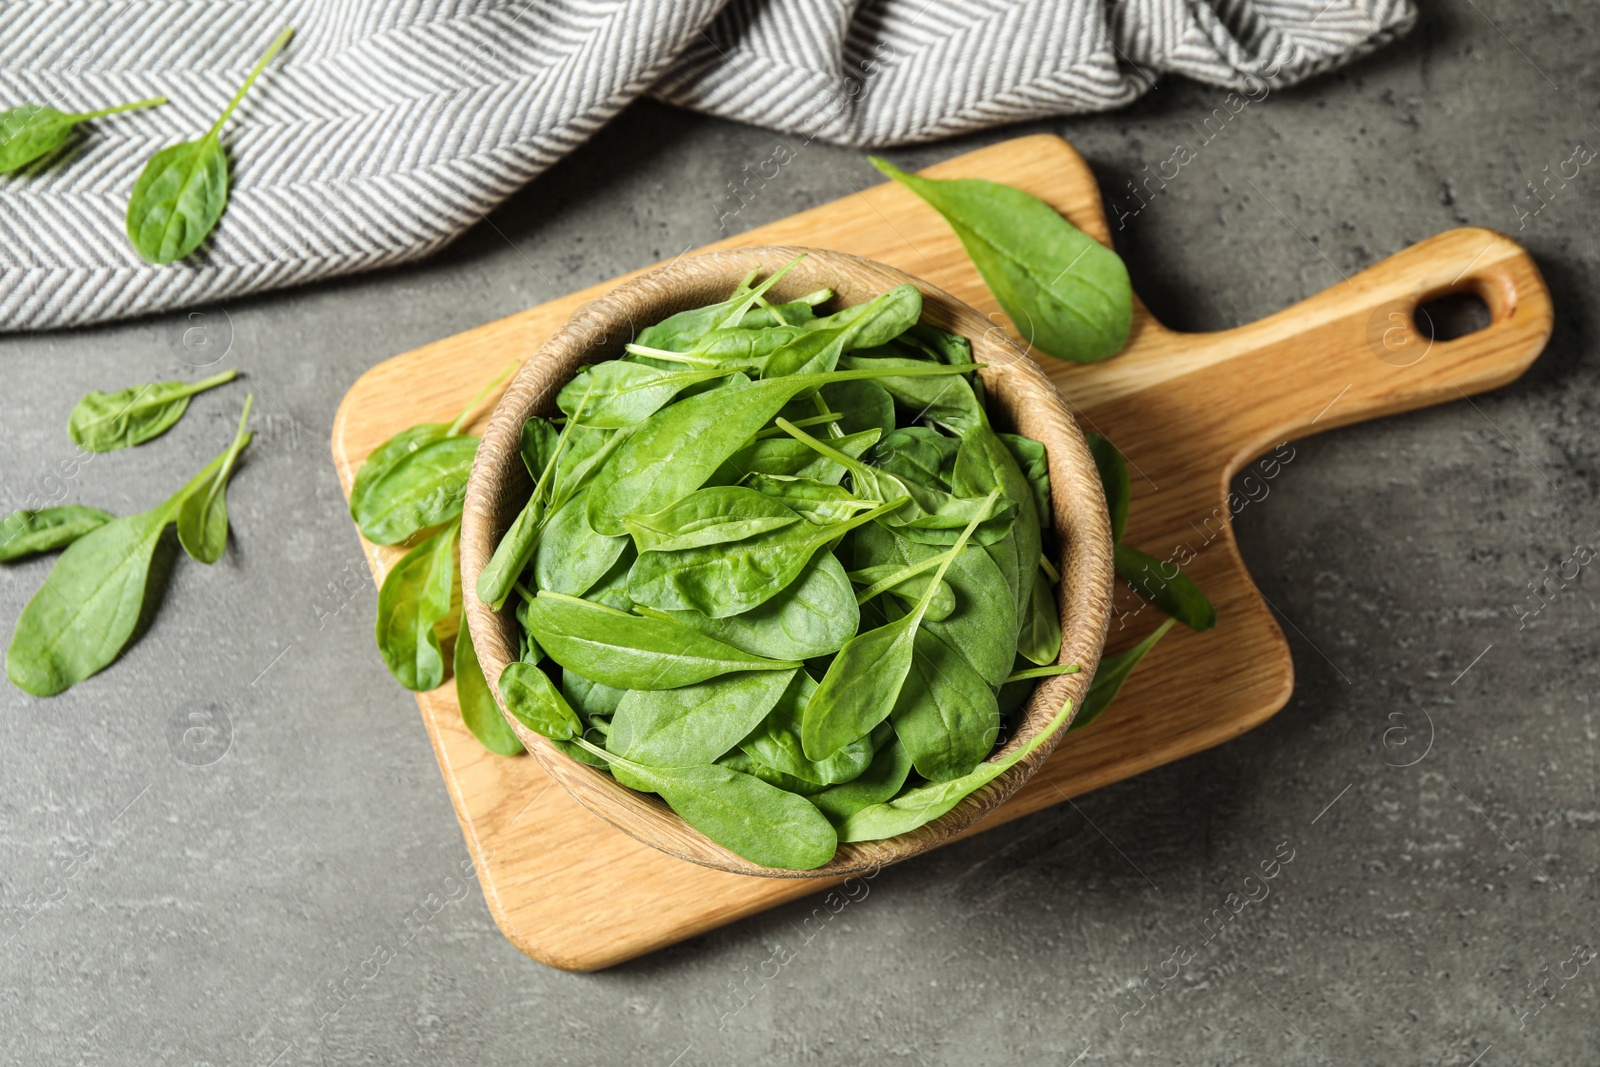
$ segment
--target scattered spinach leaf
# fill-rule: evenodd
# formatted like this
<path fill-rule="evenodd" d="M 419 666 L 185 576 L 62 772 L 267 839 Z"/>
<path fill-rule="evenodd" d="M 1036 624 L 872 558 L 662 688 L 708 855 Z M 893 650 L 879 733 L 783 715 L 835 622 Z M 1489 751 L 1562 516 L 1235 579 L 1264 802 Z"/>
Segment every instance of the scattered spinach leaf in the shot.
<path fill-rule="evenodd" d="M 379 592 L 375 630 L 377 644 L 392 675 L 403 687 L 418 692 L 436 689 L 444 681 L 444 665 L 437 625 L 451 613 L 455 582 L 455 549 L 459 523 L 452 522 L 411 549 L 386 575 Z"/>
<path fill-rule="evenodd" d="M 127 209 L 126 230 L 134 247 L 147 262 L 164 265 L 187 256 L 200 245 L 222 215 L 228 199 L 228 160 L 218 132 L 261 73 L 293 34 L 292 28 L 286 27 L 263 55 L 214 125 L 200 140 L 169 146 L 151 158 L 137 179 Z"/>
<path fill-rule="evenodd" d="M 238 374 L 231 370 L 193 383 L 170 381 L 129 387 L 113 393 L 90 392 L 77 403 L 69 416 L 68 435 L 79 447 L 92 452 L 107 452 L 142 444 L 164 433 L 182 417 L 192 396 L 230 381 Z"/>
<path fill-rule="evenodd" d="M 1218 618 L 1215 608 L 1192 580 L 1170 561 L 1163 561 L 1130 546 L 1119 544 L 1115 550 L 1115 572 L 1137 593 L 1194 631 L 1205 631 L 1214 627 Z"/>
<path fill-rule="evenodd" d="M 1115 355 L 1126 343 L 1132 322 L 1132 292 L 1127 269 L 1119 255 L 1072 225 L 1049 205 L 1016 187 L 978 179 L 934 180 L 905 172 L 874 156 L 870 160 L 881 171 L 925 200 L 949 222 L 994 296 L 1026 340 L 1049 355 L 1078 362 L 1094 362 Z"/>

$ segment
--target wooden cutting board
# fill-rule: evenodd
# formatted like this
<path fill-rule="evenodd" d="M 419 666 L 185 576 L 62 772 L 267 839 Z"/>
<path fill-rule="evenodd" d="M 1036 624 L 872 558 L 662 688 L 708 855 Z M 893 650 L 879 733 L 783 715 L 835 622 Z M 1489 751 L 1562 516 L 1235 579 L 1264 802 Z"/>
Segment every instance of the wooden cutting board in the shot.
<path fill-rule="evenodd" d="M 1544 348 L 1553 320 L 1548 293 L 1534 263 L 1515 242 L 1490 230 L 1463 228 L 1426 240 L 1306 301 L 1254 324 L 1212 334 L 1178 334 L 1163 327 L 1139 306 L 1127 351 L 1102 365 L 1075 366 L 1038 356 L 1086 429 L 1107 434 L 1127 456 L 1133 480 L 1127 542 L 1182 565 L 1213 600 L 1220 623 L 1203 635 L 1177 628 L 1151 653 L 1102 720 L 1065 741 L 1032 780 L 973 833 L 1215 745 L 1258 725 L 1284 705 L 1292 689 L 1293 667 L 1286 643 L 1238 554 L 1229 520 L 1280 471 L 1291 451 L 1278 445 L 1309 433 L 1485 391 L 1516 378 Z M 528 757 L 499 758 L 484 751 L 462 725 L 452 683 L 417 698 L 492 913 L 506 936 L 526 954 L 557 968 L 596 970 L 835 884 L 831 880 L 754 878 L 701 868 L 640 844 L 581 808 Z M 581 304 L 624 279 L 620 278 L 384 361 L 354 383 L 335 417 L 331 447 L 346 493 L 365 456 L 392 433 L 421 421 L 447 421 L 512 360 L 527 356 Z M 886 183 L 710 246 L 789 244 L 837 249 L 900 267 L 967 301 L 1010 329 L 954 235 L 934 211 L 897 184 Z M 1039 196 L 1103 242 L 1110 236 L 1094 176 L 1068 143 L 1050 135 L 1016 139 L 949 160 L 924 172 L 933 177 L 981 177 L 1008 182 Z M 1463 290 L 1480 295 L 1493 315 L 1489 327 L 1455 340 L 1430 341 L 1413 324 L 1417 304 Z M 1113 619 L 1108 652 L 1127 647 L 1155 627 L 1159 616 L 1130 596 L 1118 606 L 1136 613 Z M 400 552 L 366 544 L 378 580 Z M 1234 474 L 1266 452 L 1235 497 L 1228 499 Z"/>

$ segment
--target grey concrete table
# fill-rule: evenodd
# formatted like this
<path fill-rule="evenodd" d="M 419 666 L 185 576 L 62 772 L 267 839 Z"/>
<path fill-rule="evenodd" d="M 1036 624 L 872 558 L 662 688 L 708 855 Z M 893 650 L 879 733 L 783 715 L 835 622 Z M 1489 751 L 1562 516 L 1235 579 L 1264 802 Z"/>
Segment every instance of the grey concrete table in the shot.
<path fill-rule="evenodd" d="M 332 412 L 353 378 L 375 361 L 878 180 L 859 153 L 811 144 L 741 208 L 726 186 L 773 153 L 776 135 L 641 103 L 446 252 L 417 267 L 100 329 L 0 339 L 0 451 L 7 508 L 33 495 L 137 511 L 163 498 L 226 443 L 243 392 L 211 393 L 160 443 L 113 456 L 77 457 L 62 426 L 83 391 L 236 365 L 257 395 L 258 437 L 231 495 L 236 543 L 214 568 L 177 560 L 155 623 L 115 668 L 48 702 L 0 686 L 0 1060 L 6 1063 L 455 1064 L 1041 1063 L 1572 1064 L 1596 1062 L 1599 968 L 1596 601 L 1592 574 L 1529 591 L 1600 539 L 1600 392 L 1594 376 L 1600 165 L 1529 194 L 1583 145 L 1600 147 L 1596 8 L 1579 0 L 1430 2 L 1413 37 L 1354 68 L 1248 106 L 1116 235 L 1142 293 L 1161 319 L 1188 330 L 1223 327 L 1261 317 L 1434 232 L 1465 222 L 1503 229 L 1527 243 L 1549 279 L 1559 313 L 1554 340 L 1528 377 L 1496 394 L 1313 438 L 1236 523 L 1246 559 L 1282 617 L 1299 673 L 1294 699 L 1272 722 L 1235 742 L 880 874 L 866 897 L 823 923 L 804 901 L 601 975 L 560 974 L 519 955 L 491 924 L 412 699 L 389 680 L 371 641 L 374 597 L 326 450 Z M 1170 80 L 1126 113 L 1038 124 L 1072 139 L 1097 168 L 1112 204 L 1224 103 L 1222 91 Z M 38 561 L 0 571 L 5 631 L 49 566 Z M 890 154 L 917 167 L 1023 129 Z M 216 715 L 226 753 L 184 732 L 195 711 Z M 1246 881 L 1276 856 L 1276 879 Z"/>

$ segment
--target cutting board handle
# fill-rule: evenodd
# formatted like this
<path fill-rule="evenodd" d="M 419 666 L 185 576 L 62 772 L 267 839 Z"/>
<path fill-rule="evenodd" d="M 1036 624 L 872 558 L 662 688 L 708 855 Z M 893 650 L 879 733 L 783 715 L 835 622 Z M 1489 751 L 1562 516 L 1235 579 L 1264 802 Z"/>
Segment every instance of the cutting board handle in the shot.
<path fill-rule="evenodd" d="M 1225 390 L 1207 390 L 1211 410 L 1205 420 L 1230 459 L 1229 473 L 1279 442 L 1342 425 L 1463 397 L 1513 381 L 1539 355 L 1550 335 L 1553 313 L 1549 292 L 1533 260 L 1521 246 L 1502 234 L 1482 228 L 1457 228 L 1427 239 L 1288 309 L 1253 324 L 1212 334 L 1172 335 L 1158 360 L 1183 373 L 1225 378 L 1233 385 Z M 1433 339 L 1416 325 L 1418 306 L 1458 292 L 1476 294 L 1489 309 L 1491 320 L 1485 328 L 1450 340 Z"/>

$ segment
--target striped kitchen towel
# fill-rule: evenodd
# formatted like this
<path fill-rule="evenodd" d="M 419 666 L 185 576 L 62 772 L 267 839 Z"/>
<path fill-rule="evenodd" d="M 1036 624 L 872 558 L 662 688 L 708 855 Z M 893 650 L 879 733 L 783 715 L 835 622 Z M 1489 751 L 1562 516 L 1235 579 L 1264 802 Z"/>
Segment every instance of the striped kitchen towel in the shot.
<path fill-rule="evenodd" d="M 1128 104 L 1166 72 L 1241 91 L 1288 85 L 1375 48 L 1411 27 L 1411 0 L 359 0 L 18 0 L 0 7 L 0 108 L 34 102 L 76 112 L 164 94 L 171 104 L 92 123 L 60 155 L 0 179 L 0 329 L 37 329 L 84 324 L 192 305 L 420 258 L 451 241 L 640 95 L 805 137 L 858 146 L 902 145 L 1041 116 L 1103 110 Z M 164 267 L 143 263 L 123 233 L 129 191 L 151 153 L 206 131 L 264 47 L 288 23 L 297 36 L 237 111 L 224 136 L 234 165 L 230 206 L 208 241 L 189 259 Z"/>

